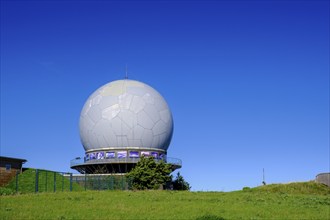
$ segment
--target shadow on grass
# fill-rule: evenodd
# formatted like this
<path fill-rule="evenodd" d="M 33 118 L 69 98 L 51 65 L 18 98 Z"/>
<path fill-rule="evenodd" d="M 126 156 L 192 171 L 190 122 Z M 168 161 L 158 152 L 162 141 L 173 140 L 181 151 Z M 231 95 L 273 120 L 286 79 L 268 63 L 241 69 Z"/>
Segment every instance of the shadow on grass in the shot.
<path fill-rule="evenodd" d="M 196 220 L 226 220 L 222 217 L 221 217 L 213 215 L 206 215 L 196 218 Z"/>

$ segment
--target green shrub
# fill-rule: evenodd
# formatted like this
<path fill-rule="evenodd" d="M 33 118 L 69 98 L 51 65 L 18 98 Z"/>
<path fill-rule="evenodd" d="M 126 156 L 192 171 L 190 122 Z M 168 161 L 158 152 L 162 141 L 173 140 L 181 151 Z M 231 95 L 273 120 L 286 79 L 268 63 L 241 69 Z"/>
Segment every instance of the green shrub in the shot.
<path fill-rule="evenodd" d="M 251 188 L 249 187 L 243 187 L 243 189 L 241 190 L 246 191 L 251 191 Z"/>
<path fill-rule="evenodd" d="M 127 178 L 131 180 L 132 185 L 133 189 L 141 190 L 152 189 L 159 189 L 163 187 L 167 182 L 171 181 L 172 177 L 170 174 L 171 172 L 171 166 L 163 161 L 156 162 L 153 157 L 142 157 L 136 165 L 126 176 Z"/>
<path fill-rule="evenodd" d="M 173 185 L 173 189 L 176 190 L 190 190 L 191 186 L 190 185 L 183 177 L 180 173 L 181 172 L 178 172 L 176 178 L 172 183 Z"/>

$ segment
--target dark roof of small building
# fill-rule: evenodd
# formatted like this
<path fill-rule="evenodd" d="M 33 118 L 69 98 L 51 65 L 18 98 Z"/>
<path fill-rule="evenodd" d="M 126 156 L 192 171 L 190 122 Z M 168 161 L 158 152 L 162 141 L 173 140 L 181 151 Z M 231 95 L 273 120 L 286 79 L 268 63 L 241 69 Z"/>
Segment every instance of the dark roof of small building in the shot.
<path fill-rule="evenodd" d="M 20 162 L 24 163 L 28 161 L 25 159 L 16 158 L 8 157 L 0 156 L 0 161 L 4 161 L 6 160 L 10 161 L 8 160 Z"/>

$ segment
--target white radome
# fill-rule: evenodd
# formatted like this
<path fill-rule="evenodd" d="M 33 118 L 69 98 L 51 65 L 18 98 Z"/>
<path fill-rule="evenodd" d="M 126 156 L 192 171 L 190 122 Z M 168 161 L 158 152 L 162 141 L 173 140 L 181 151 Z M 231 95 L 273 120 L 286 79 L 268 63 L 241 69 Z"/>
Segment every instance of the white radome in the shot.
<path fill-rule="evenodd" d="M 173 132 L 173 121 L 171 112 L 164 98 L 153 88 L 139 81 L 125 79 L 111 82 L 97 89 L 87 100 L 82 110 L 80 117 L 80 135 L 82 144 L 87 152 L 103 149 L 130 149 L 134 148 L 167 150 L 171 140 Z"/>

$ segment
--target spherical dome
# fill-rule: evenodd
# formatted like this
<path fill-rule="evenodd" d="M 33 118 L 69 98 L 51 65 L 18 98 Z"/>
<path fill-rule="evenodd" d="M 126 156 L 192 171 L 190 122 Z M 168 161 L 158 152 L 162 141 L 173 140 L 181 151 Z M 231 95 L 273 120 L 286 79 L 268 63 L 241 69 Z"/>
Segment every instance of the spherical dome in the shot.
<path fill-rule="evenodd" d="M 171 140 L 173 131 L 173 121 L 171 112 L 164 98 L 153 88 L 139 81 L 129 80 L 125 79 L 111 82 L 97 89 L 87 100 L 82 110 L 80 117 L 80 135 L 82 144 L 87 152 L 102 149 L 128 149 L 133 148 L 167 150 Z"/>

